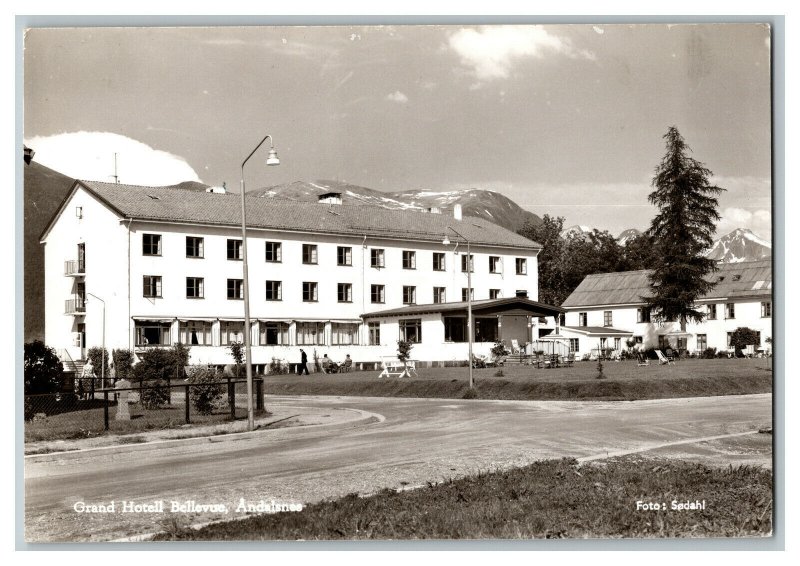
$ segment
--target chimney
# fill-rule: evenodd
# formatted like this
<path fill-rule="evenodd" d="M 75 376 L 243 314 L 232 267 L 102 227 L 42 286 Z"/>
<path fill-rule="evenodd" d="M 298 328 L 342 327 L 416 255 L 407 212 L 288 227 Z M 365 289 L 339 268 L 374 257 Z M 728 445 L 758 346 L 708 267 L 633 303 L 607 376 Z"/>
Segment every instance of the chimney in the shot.
<path fill-rule="evenodd" d="M 36 152 L 32 149 L 26 146 L 24 146 L 24 160 L 26 164 L 30 164 L 32 160 L 35 153 Z"/>
<path fill-rule="evenodd" d="M 455 204 L 454 207 L 453 212 L 453 216 L 455 220 L 461 221 L 462 219 L 462 208 L 460 204 Z"/>

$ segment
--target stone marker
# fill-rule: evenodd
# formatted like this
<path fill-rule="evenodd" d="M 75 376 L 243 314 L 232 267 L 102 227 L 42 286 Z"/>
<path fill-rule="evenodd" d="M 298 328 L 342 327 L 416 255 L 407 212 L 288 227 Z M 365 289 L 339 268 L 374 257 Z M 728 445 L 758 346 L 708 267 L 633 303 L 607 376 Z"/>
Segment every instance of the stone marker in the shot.
<path fill-rule="evenodd" d="M 129 405 L 128 407 L 130 391 L 124 390 L 116 393 L 117 397 L 117 410 L 115 420 L 130 420 Z M 131 382 L 121 378 L 115 385 L 115 389 L 126 389 L 130 387 Z"/>

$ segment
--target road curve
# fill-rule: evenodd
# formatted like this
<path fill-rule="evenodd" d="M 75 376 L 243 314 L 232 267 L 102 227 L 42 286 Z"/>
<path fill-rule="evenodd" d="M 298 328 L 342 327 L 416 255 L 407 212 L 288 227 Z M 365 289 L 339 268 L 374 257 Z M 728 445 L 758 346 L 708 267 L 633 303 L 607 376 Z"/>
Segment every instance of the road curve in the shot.
<path fill-rule="evenodd" d="M 25 462 L 26 538 L 30 541 L 57 541 L 112 540 L 161 530 L 174 523 L 185 524 L 242 516 L 234 511 L 241 498 L 248 502 L 308 503 L 353 492 L 367 493 L 386 487 L 416 485 L 495 468 L 522 465 L 544 458 L 565 457 L 587 458 L 630 451 L 699 438 L 736 434 L 771 426 L 771 394 L 654 400 L 628 402 L 447 400 L 350 397 L 268 397 L 268 405 L 283 405 L 358 409 L 384 415 L 384 422 L 341 427 L 302 427 L 265 431 L 228 440 L 221 436 L 204 443 L 178 443 L 166 446 L 66 454 L 56 460 L 29 458 Z M 226 504 L 230 513 L 169 513 L 170 501 Z M 150 502 L 165 501 L 164 513 L 120 513 L 121 501 Z M 115 513 L 76 513 L 73 506 L 79 501 L 94 504 L 117 501 Z"/>

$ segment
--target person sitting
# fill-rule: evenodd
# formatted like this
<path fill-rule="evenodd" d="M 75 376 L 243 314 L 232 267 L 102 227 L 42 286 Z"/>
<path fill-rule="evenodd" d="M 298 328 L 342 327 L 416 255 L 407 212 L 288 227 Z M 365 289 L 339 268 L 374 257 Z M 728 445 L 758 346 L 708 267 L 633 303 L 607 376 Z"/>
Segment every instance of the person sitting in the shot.
<path fill-rule="evenodd" d="M 339 369 L 341 371 L 348 372 L 351 370 L 352 366 L 352 360 L 349 354 L 347 354 L 345 359 Z"/>
<path fill-rule="evenodd" d="M 328 358 L 327 354 L 324 354 L 322 360 L 322 367 L 324 373 L 336 373 L 338 370 L 338 365 L 329 358 Z"/>

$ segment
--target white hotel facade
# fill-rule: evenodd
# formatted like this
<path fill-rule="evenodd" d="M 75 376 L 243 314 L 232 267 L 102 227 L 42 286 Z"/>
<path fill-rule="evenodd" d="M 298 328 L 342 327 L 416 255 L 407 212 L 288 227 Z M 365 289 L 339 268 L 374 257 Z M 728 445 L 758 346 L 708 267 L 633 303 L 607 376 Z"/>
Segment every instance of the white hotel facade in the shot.
<path fill-rule="evenodd" d="M 400 337 L 415 342 L 411 357 L 424 362 L 467 360 L 466 326 L 467 240 L 470 244 L 477 353 L 487 353 L 497 338 L 531 341 L 540 316 L 557 316 L 561 309 L 535 302 L 538 295 L 537 261 L 540 245 L 482 219 L 449 215 L 327 203 L 308 203 L 247 196 L 251 336 L 253 365 L 268 365 L 273 358 L 299 361 L 299 348 L 340 361 L 349 353 L 355 362 L 378 361 L 381 356 L 394 356 Z M 243 277 L 239 195 L 83 181 L 76 182 L 40 238 L 45 248 L 45 343 L 75 360 L 84 359 L 88 348 L 105 343 L 107 350 L 121 348 L 141 353 L 147 348 L 183 343 L 190 346 L 190 363 L 231 364 L 230 343 L 244 340 Z"/>

